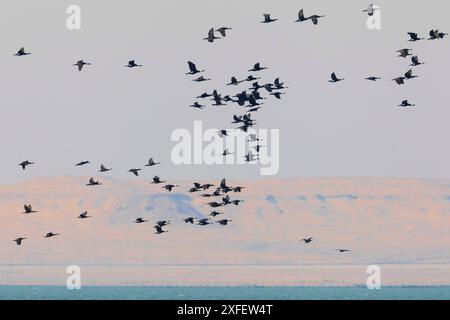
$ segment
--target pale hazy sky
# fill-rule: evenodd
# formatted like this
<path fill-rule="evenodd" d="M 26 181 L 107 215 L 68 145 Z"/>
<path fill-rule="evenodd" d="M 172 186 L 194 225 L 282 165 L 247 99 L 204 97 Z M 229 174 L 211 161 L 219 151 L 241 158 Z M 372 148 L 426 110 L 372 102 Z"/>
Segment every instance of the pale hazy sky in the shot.
<path fill-rule="evenodd" d="M 425 38 L 433 27 L 450 33 L 449 4 L 443 0 L 417 1 L 377 1 L 382 9 L 382 31 L 371 31 L 366 28 L 366 15 L 361 12 L 369 3 L 365 1 L 268 1 L 264 0 L 120 1 L 24 1 L 18 0 L 2 3 L 0 14 L 0 111 L 0 140 L 1 152 L 0 183 L 8 183 L 39 176 L 94 175 L 100 162 L 114 168 L 113 177 L 132 178 L 124 170 L 142 166 L 151 155 L 165 164 L 144 173 L 143 178 L 149 178 L 156 174 L 168 179 L 260 178 L 257 166 L 171 166 L 170 153 L 174 144 L 170 140 L 171 131 L 178 128 L 192 129 L 194 120 L 203 120 L 206 128 L 233 128 L 230 123 L 233 113 L 241 114 L 243 110 L 235 105 L 214 109 L 196 110 L 188 108 L 197 95 L 215 88 L 225 94 L 238 92 L 225 87 L 231 76 L 246 77 L 248 69 L 257 61 L 271 68 L 262 74 L 267 81 L 279 76 L 289 88 L 282 101 L 268 100 L 256 116 L 259 128 L 280 130 L 280 177 L 365 176 L 450 178 L 449 124 L 450 114 L 448 84 L 450 37 L 440 41 L 407 42 L 407 31 L 415 31 Z M 411 61 L 397 57 L 396 49 L 411 48 L 427 64 L 414 69 L 418 77 L 400 88 L 389 79 L 405 74 Z M 71 4 L 80 5 L 82 12 L 82 30 L 73 32 L 66 28 L 66 8 Z M 188 59 L 196 62 L 214 80 L 204 84 L 195 84 L 186 76 Z M 233 26 L 227 38 L 210 44 L 202 40 L 212 26 Z M 293 23 L 300 8 L 304 8 L 306 14 L 325 14 L 319 25 Z M 82 58 L 93 64 L 80 73 L 71 65 Z M 348 80 L 331 86 L 328 80 L 332 70 Z M 266 26 L 259 23 L 266 12 L 281 20 Z M 36 165 L 25 173 L 16 165 L 23 160 L 35 161 Z M 122 67 L 131 58 L 145 67 L 131 70 Z M 23 45 L 33 55 L 15 58 L 14 53 Z M 396 108 L 406 98 L 418 106 L 411 109 Z M 88 159 L 96 166 L 75 168 L 74 163 Z M 381 76 L 383 81 L 370 83 L 361 79 L 371 75 Z"/>

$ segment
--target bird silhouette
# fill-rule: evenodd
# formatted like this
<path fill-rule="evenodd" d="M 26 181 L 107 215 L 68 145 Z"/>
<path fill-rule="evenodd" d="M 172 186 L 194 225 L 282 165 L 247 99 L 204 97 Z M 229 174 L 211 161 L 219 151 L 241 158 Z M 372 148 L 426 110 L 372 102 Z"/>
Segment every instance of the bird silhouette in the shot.
<path fill-rule="evenodd" d="M 429 32 L 430 38 L 427 40 L 435 40 L 442 39 L 447 35 L 448 35 L 447 33 L 439 32 L 439 30 L 435 29 L 437 30 L 432 30 Z"/>
<path fill-rule="evenodd" d="M 370 76 L 370 77 L 365 78 L 365 80 L 373 81 L 374 82 L 378 80 L 382 80 L 380 79 L 382 78 L 374 76 Z"/>
<path fill-rule="evenodd" d="M 415 106 L 415 104 L 411 104 L 407 101 L 409 100 L 403 100 L 399 106 L 400 107 L 405 107 L 403 108 L 408 107 Z"/>
<path fill-rule="evenodd" d="M 212 79 L 208 78 L 203 77 L 205 76 L 201 76 L 197 78 L 192 80 L 192 81 L 197 82 L 202 82 L 209 81 Z"/>
<path fill-rule="evenodd" d="M 268 69 L 267 67 L 261 67 L 261 66 L 259 62 L 255 64 L 252 69 L 248 70 L 250 72 L 256 72 Z"/>
<path fill-rule="evenodd" d="M 308 237 L 308 238 L 301 239 L 300 241 L 302 241 L 307 244 L 312 242 L 313 240 L 313 238 L 312 237 Z"/>
<path fill-rule="evenodd" d="M 170 220 L 160 220 L 162 221 L 157 221 L 156 225 L 160 226 L 161 227 L 166 226 L 170 224 Z"/>
<path fill-rule="evenodd" d="M 193 108 L 201 109 L 205 108 L 205 106 L 198 103 L 199 102 L 195 102 L 191 105 L 189 106 Z"/>
<path fill-rule="evenodd" d="M 400 54 L 397 56 L 405 58 L 408 56 L 410 56 L 413 55 L 409 52 L 413 50 L 412 49 L 404 48 L 405 49 L 401 49 L 397 51 Z"/>
<path fill-rule="evenodd" d="M 215 222 L 219 223 L 222 227 L 223 226 L 229 225 L 227 224 L 233 220 L 227 219 L 223 219 Z"/>
<path fill-rule="evenodd" d="M 222 205 L 221 203 L 215 202 L 209 202 L 208 205 L 213 208 L 221 207 Z"/>
<path fill-rule="evenodd" d="M 136 60 L 132 60 L 128 61 L 128 64 L 123 67 L 126 67 L 131 68 L 138 67 L 142 67 L 143 65 L 136 64 L 135 61 Z"/>
<path fill-rule="evenodd" d="M 209 215 L 213 217 L 215 217 L 219 215 L 220 215 L 224 214 L 222 212 L 214 211 L 209 214 Z"/>
<path fill-rule="evenodd" d="M 92 216 L 88 216 L 88 212 L 86 211 L 82 213 L 77 217 L 80 219 L 84 219 L 89 218 Z"/>
<path fill-rule="evenodd" d="M 223 36 L 221 37 L 226 37 L 226 31 L 231 30 L 233 29 L 229 27 L 222 27 L 217 29 L 216 28 L 216 32 L 218 32 Z"/>
<path fill-rule="evenodd" d="M 198 73 L 204 72 L 204 70 L 198 70 L 195 63 L 194 63 L 190 61 L 188 61 L 188 66 L 190 71 L 186 74 L 194 75 Z"/>
<path fill-rule="evenodd" d="M 417 66 L 425 64 L 425 63 L 419 61 L 419 59 L 417 55 L 416 56 L 412 56 L 411 60 L 412 64 L 409 66 Z"/>
<path fill-rule="evenodd" d="M 24 239 L 25 240 L 28 239 L 24 237 L 20 237 L 15 239 L 12 241 L 16 242 L 16 243 L 19 247 L 22 243 Z"/>
<path fill-rule="evenodd" d="M 351 250 L 345 249 L 336 249 L 334 250 L 341 252 L 339 253 L 351 252 Z"/>
<path fill-rule="evenodd" d="M 233 85 L 238 85 L 244 81 L 245 80 L 238 81 L 236 77 L 232 76 L 234 77 L 231 77 L 230 83 L 227 84 L 228 86 Z"/>
<path fill-rule="evenodd" d="M 28 214 L 33 213 L 37 213 L 37 211 L 34 211 L 32 208 L 31 204 L 27 205 L 24 205 L 24 212 L 22 213 Z"/>
<path fill-rule="evenodd" d="M 154 184 L 158 184 L 163 183 L 166 181 L 161 181 L 160 178 L 161 177 L 155 176 L 154 175 L 152 183 Z"/>
<path fill-rule="evenodd" d="M 208 36 L 202 40 L 206 40 L 210 43 L 213 43 L 215 39 L 220 39 L 220 37 L 216 37 L 214 32 L 214 28 L 211 28 L 208 33 Z"/>
<path fill-rule="evenodd" d="M 17 166 L 21 166 L 23 170 L 25 170 L 27 166 L 31 165 L 35 164 L 34 163 L 27 160 L 28 161 L 24 161 L 22 162 Z"/>
<path fill-rule="evenodd" d="M 21 47 L 15 55 L 18 56 L 22 56 L 29 55 L 32 53 L 26 52 L 25 53 L 25 49 L 23 46 L 22 49 Z"/>
<path fill-rule="evenodd" d="M 89 161 L 82 161 L 78 163 L 74 166 L 82 166 L 87 164 L 91 164 L 90 163 Z"/>
<path fill-rule="evenodd" d="M 156 162 L 152 159 L 154 158 L 150 158 L 148 162 L 145 166 L 151 167 L 156 165 L 160 164 L 160 162 Z"/>
<path fill-rule="evenodd" d="M 391 80 L 394 81 L 399 85 L 403 85 L 404 83 L 404 77 L 398 77 Z"/>
<path fill-rule="evenodd" d="M 171 192 L 173 188 L 178 187 L 178 185 L 168 184 L 163 187 L 162 188 L 167 190 L 167 191 Z"/>
<path fill-rule="evenodd" d="M 90 65 L 92 64 L 82 61 L 84 60 L 80 60 L 76 62 L 73 66 L 77 66 L 78 70 L 81 71 L 82 71 L 83 67 L 86 65 Z"/>
<path fill-rule="evenodd" d="M 194 223 L 194 219 L 196 218 L 193 217 L 189 217 L 182 220 L 186 223 L 194 224 L 192 223 Z"/>
<path fill-rule="evenodd" d="M 413 32 L 408 32 L 408 34 L 410 38 L 408 41 L 413 42 L 420 41 L 418 40 L 423 40 L 423 38 L 420 38 L 418 34 Z"/>
<path fill-rule="evenodd" d="M 89 180 L 89 181 L 87 185 L 88 186 L 97 186 L 102 184 L 98 181 L 95 181 L 94 178 L 91 177 Z"/>
<path fill-rule="evenodd" d="M 412 74 L 412 69 L 408 70 L 405 74 L 405 79 L 411 79 L 419 77 Z"/>
<path fill-rule="evenodd" d="M 286 94 L 282 92 L 273 92 L 275 93 L 271 93 L 269 94 L 275 97 L 280 100 L 282 95 Z"/>
<path fill-rule="evenodd" d="M 201 226 L 205 226 L 211 224 L 208 218 L 202 218 L 204 219 L 199 219 L 197 224 Z"/>
<path fill-rule="evenodd" d="M 107 172 L 113 170 L 108 168 L 107 168 L 102 164 L 100 167 L 99 173 L 100 172 Z"/>
<path fill-rule="evenodd" d="M 143 217 L 140 217 L 136 218 L 135 223 L 137 224 L 139 224 L 144 223 L 149 221 L 142 218 Z"/>
<path fill-rule="evenodd" d="M 313 15 L 308 18 L 309 19 L 314 23 L 312 24 L 317 25 L 319 20 L 319 18 L 323 18 L 325 16 L 323 15 Z"/>
<path fill-rule="evenodd" d="M 44 237 L 45 238 L 49 238 L 54 237 L 59 235 L 59 233 L 48 232 Z"/>
<path fill-rule="evenodd" d="M 264 18 L 264 20 L 260 22 L 263 23 L 271 23 L 276 21 L 279 19 L 272 19 L 270 14 L 263 14 Z"/>
<path fill-rule="evenodd" d="M 334 83 L 339 82 L 344 80 L 346 80 L 342 78 L 342 79 L 337 77 L 334 71 L 331 75 L 331 80 L 329 80 L 329 82 Z"/>
<path fill-rule="evenodd" d="M 163 230 L 161 226 L 157 225 L 154 226 L 154 227 L 156 230 L 155 234 L 161 234 L 169 231 L 166 230 Z"/>
<path fill-rule="evenodd" d="M 309 19 L 307 18 L 306 18 L 304 14 L 304 10 L 302 9 L 301 8 L 298 14 L 298 19 L 294 21 L 297 22 L 301 22 L 306 21 Z"/>
<path fill-rule="evenodd" d="M 366 9 L 361 12 L 366 12 L 369 16 L 373 16 L 375 11 L 375 10 L 379 9 L 375 7 L 374 4 L 370 4 L 367 9 Z"/>
<path fill-rule="evenodd" d="M 131 173 L 132 173 L 136 176 L 139 176 L 139 171 L 141 171 L 141 169 L 131 169 L 127 171 Z"/>

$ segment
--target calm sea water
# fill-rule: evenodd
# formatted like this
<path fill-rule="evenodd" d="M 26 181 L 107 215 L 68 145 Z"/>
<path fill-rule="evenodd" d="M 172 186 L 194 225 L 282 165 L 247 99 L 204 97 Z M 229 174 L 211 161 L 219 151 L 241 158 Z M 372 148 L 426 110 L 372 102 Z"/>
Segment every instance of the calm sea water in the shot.
<path fill-rule="evenodd" d="M 232 300 L 256 299 L 267 300 L 346 300 L 374 300 L 381 299 L 396 300 L 400 299 L 411 300 L 431 299 L 436 300 L 450 300 L 450 286 L 434 287 L 385 287 L 378 290 L 370 290 L 365 287 L 139 287 L 129 286 L 125 287 L 87 286 L 77 290 L 69 290 L 65 287 L 53 286 L 0 286 L 0 299 L 27 299 L 73 299 L 80 300 L 85 299 L 128 300 L 150 300 L 154 299 L 165 300 L 215 299 Z"/>

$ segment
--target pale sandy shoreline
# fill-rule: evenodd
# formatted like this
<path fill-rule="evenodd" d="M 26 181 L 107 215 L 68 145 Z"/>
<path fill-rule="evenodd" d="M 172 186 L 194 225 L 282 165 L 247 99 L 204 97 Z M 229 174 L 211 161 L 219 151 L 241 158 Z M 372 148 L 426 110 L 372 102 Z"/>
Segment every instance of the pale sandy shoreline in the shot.
<path fill-rule="evenodd" d="M 366 272 L 368 265 L 281 265 L 277 266 L 255 265 L 241 265 L 237 266 L 144 266 L 81 266 L 81 281 L 83 286 L 365 286 L 368 276 Z M 381 272 L 381 282 L 383 286 L 450 286 L 450 264 L 426 264 L 420 265 L 404 264 L 402 265 L 379 265 Z M 19 285 L 48 286 L 65 286 L 67 277 L 66 266 L 0 266 L 0 286 Z"/>

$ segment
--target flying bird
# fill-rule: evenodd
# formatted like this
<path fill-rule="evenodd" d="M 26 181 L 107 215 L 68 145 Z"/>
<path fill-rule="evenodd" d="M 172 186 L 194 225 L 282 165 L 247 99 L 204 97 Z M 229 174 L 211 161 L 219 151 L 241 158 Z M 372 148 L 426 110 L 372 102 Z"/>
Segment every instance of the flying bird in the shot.
<path fill-rule="evenodd" d="M 31 204 L 27 205 L 24 205 L 24 212 L 22 213 L 28 214 L 32 213 L 36 213 L 38 211 L 34 211 L 32 208 Z"/>
<path fill-rule="evenodd" d="M 213 202 L 209 202 L 208 205 L 213 208 L 221 207 L 222 205 L 221 203 Z"/>
<path fill-rule="evenodd" d="M 92 64 L 82 61 L 84 60 L 80 60 L 76 62 L 73 66 L 77 66 L 79 71 L 83 71 L 82 70 L 85 65 L 90 65 Z"/>
<path fill-rule="evenodd" d="M 400 107 L 405 107 L 403 108 L 408 107 L 415 106 L 415 104 L 411 104 L 407 101 L 409 100 L 403 100 L 399 106 Z"/>
<path fill-rule="evenodd" d="M 263 14 L 264 18 L 264 20 L 260 22 L 263 23 L 271 23 L 276 21 L 279 19 L 272 19 L 270 14 Z"/>
<path fill-rule="evenodd" d="M 313 15 L 308 18 L 309 19 L 314 23 L 312 24 L 316 25 L 318 24 L 318 20 L 319 18 L 323 18 L 325 16 L 323 15 Z"/>
<path fill-rule="evenodd" d="M 160 226 L 161 227 L 166 226 L 170 224 L 170 220 L 160 220 L 162 221 L 157 221 L 156 225 Z"/>
<path fill-rule="evenodd" d="M 48 233 L 43 237 L 45 238 L 49 238 L 60 235 L 57 233 L 50 232 Z"/>
<path fill-rule="evenodd" d="M 139 171 L 141 171 L 141 169 L 131 169 L 127 171 L 131 173 L 132 173 L 136 176 L 140 175 L 139 174 Z"/>
<path fill-rule="evenodd" d="M 381 80 L 381 78 L 376 76 L 371 76 L 364 79 L 367 80 L 372 81 L 374 82 L 378 80 Z"/>
<path fill-rule="evenodd" d="M 156 230 L 155 234 L 159 234 L 164 233 L 169 231 L 167 231 L 162 229 L 162 227 L 158 225 L 155 225 L 154 227 Z"/>
<path fill-rule="evenodd" d="M 209 214 L 209 215 L 213 217 L 217 217 L 215 216 L 223 214 L 222 212 L 214 211 Z"/>
<path fill-rule="evenodd" d="M 89 218 L 92 216 L 88 216 L 88 212 L 86 211 L 82 213 L 77 217 L 80 219 L 84 219 Z"/>
<path fill-rule="evenodd" d="M 152 159 L 154 158 L 150 158 L 148 162 L 145 166 L 152 167 L 150 166 L 154 166 L 160 164 L 160 162 L 156 162 Z"/>
<path fill-rule="evenodd" d="M 248 70 L 250 72 L 256 72 L 261 71 L 269 68 L 265 67 L 261 67 L 260 63 L 259 62 L 255 64 L 252 69 Z"/>
<path fill-rule="evenodd" d="M 186 74 L 194 75 L 198 73 L 204 72 L 204 70 L 198 70 L 196 66 L 197 65 L 190 61 L 188 61 L 188 66 L 190 71 Z"/>
<path fill-rule="evenodd" d="M 405 79 L 411 79 L 416 78 L 419 76 L 414 76 L 412 73 L 412 69 L 408 70 L 405 74 Z"/>
<path fill-rule="evenodd" d="M 91 164 L 90 163 L 89 161 L 82 161 L 78 163 L 74 166 L 82 166 L 87 164 Z"/>
<path fill-rule="evenodd" d="M 195 102 L 191 105 L 189 106 L 193 108 L 201 109 L 205 108 L 205 106 L 198 103 L 199 102 Z"/>
<path fill-rule="evenodd" d="M 229 225 L 227 224 L 233 220 L 227 219 L 223 219 L 216 222 L 218 223 L 222 226 L 224 226 Z"/>
<path fill-rule="evenodd" d="M 334 250 L 341 252 L 339 253 L 351 252 L 351 250 L 345 249 L 336 249 Z"/>
<path fill-rule="evenodd" d="M 136 217 L 135 223 L 139 224 L 144 223 L 149 221 L 142 218 L 143 217 L 138 217 L 137 219 Z"/>
<path fill-rule="evenodd" d="M 16 243 L 19 247 L 22 243 L 22 241 L 28 239 L 24 237 L 20 237 L 15 239 L 12 241 L 16 242 Z"/>
<path fill-rule="evenodd" d="M 215 39 L 220 39 L 220 37 L 216 37 L 214 33 L 214 28 L 211 28 L 208 33 L 208 36 L 202 40 L 206 40 L 210 43 L 213 43 Z"/>
<path fill-rule="evenodd" d="M 239 81 L 238 81 L 236 77 L 232 76 L 234 77 L 231 77 L 231 79 L 230 83 L 227 84 L 228 86 L 233 85 L 237 85 L 244 81 L 245 80 Z"/>
<path fill-rule="evenodd" d="M 286 94 L 282 92 L 274 92 L 269 94 L 272 95 L 276 97 L 276 98 L 280 100 L 281 99 L 281 95 L 282 95 Z"/>
<path fill-rule="evenodd" d="M 448 35 L 447 33 L 439 32 L 439 30 L 432 30 L 429 32 L 430 38 L 427 40 L 433 40 L 442 39 L 447 35 Z"/>
<path fill-rule="evenodd" d="M 374 13 L 378 8 L 373 5 L 375 4 L 370 4 L 367 9 L 366 9 L 361 12 L 366 12 L 369 16 L 373 16 Z"/>
<path fill-rule="evenodd" d="M 167 190 L 167 191 L 171 192 L 174 187 L 178 187 L 178 185 L 168 184 L 163 187 L 162 188 Z"/>
<path fill-rule="evenodd" d="M 312 237 L 306 238 L 299 240 L 302 241 L 307 244 L 312 242 L 313 240 L 313 238 Z"/>
<path fill-rule="evenodd" d="M 152 183 L 154 184 L 158 184 L 163 183 L 166 181 L 161 181 L 159 177 L 157 176 L 156 175 L 153 179 Z"/>
<path fill-rule="evenodd" d="M 215 30 L 220 33 L 223 36 L 221 37 L 226 37 L 226 31 L 231 30 L 232 30 L 232 28 L 226 27 L 222 27 Z"/>
<path fill-rule="evenodd" d="M 409 52 L 413 50 L 411 49 L 405 48 L 405 49 L 398 50 L 397 52 L 399 53 L 399 57 L 407 58 L 405 57 L 409 56 L 413 55 Z"/>
<path fill-rule="evenodd" d="M 109 168 L 107 168 L 102 164 L 100 167 L 99 173 L 100 172 L 107 172 L 113 170 Z"/>
<path fill-rule="evenodd" d="M 23 46 L 22 49 L 21 47 L 15 55 L 18 56 L 22 56 L 29 55 L 32 53 L 26 52 L 25 53 L 25 49 Z"/>
<path fill-rule="evenodd" d="M 209 219 L 205 218 L 201 219 L 200 219 L 197 224 L 201 226 L 209 225 L 210 224 Z"/>
<path fill-rule="evenodd" d="M 197 78 L 192 80 L 192 81 L 197 82 L 202 82 L 209 81 L 212 79 L 208 78 L 203 77 L 205 76 L 201 76 Z"/>
<path fill-rule="evenodd" d="M 189 217 L 182 220 L 186 223 L 190 223 L 192 224 L 194 223 L 194 219 L 196 218 L 193 217 Z"/>
<path fill-rule="evenodd" d="M 298 19 L 294 22 L 302 22 L 307 20 L 310 18 L 306 18 L 304 14 L 304 10 L 302 9 L 301 9 L 298 14 Z"/>
<path fill-rule="evenodd" d="M 143 65 L 136 64 L 135 61 L 136 60 L 130 60 L 127 65 L 124 66 L 130 68 L 138 67 L 142 67 Z"/>
<path fill-rule="evenodd" d="M 338 78 L 335 73 L 334 71 L 331 75 L 331 80 L 329 80 L 330 83 L 334 83 L 345 80 L 346 79 L 341 78 L 343 79 Z"/>
<path fill-rule="evenodd" d="M 404 83 L 404 77 L 398 77 L 391 80 L 394 81 L 399 85 L 403 85 Z"/>
<path fill-rule="evenodd" d="M 102 184 L 98 181 L 95 181 L 94 178 L 91 177 L 89 180 L 88 184 L 86 185 L 89 186 L 95 186 L 100 185 Z"/>
<path fill-rule="evenodd" d="M 413 32 L 408 32 L 408 34 L 410 38 L 408 41 L 413 42 L 420 41 L 418 40 L 423 40 L 423 38 L 420 38 L 418 34 Z"/>
<path fill-rule="evenodd" d="M 417 55 L 416 56 L 412 56 L 411 60 L 412 62 L 413 63 L 409 66 L 417 66 L 425 64 L 425 63 L 419 61 L 419 59 Z"/>
<path fill-rule="evenodd" d="M 27 160 L 28 161 L 24 161 L 22 162 L 17 166 L 21 166 L 23 170 L 25 170 L 27 166 L 31 165 L 35 164 L 34 163 Z"/>

